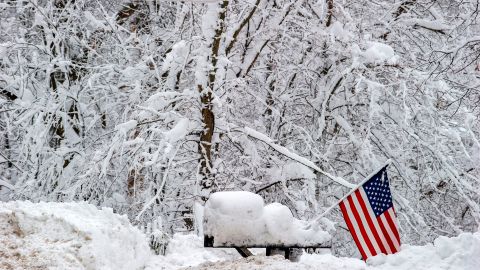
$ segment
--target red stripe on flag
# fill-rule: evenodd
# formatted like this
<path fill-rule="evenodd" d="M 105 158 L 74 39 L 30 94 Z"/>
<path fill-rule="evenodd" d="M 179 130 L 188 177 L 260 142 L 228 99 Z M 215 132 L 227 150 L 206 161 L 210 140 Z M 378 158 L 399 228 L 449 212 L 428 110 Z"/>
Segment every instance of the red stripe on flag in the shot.
<path fill-rule="evenodd" d="M 367 257 L 365 252 L 363 249 L 357 236 L 355 230 L 351 221 L 348 215 L 344 202 L 343 201 L 339 204 L 341 209 L 341 210 L 345 220 L 348 228 L 363 258 L 364 258 L 365 261 Z"/>
<path fill-rule="evenodd" d="M 381 218 L 381 216 L 376 217 L 377 221 L 380 226 L 382 232 L 385 237 L 388 244 L 389 245 L 392 252 L 392 254 L 397 252 L 398 251 L 395 246 L 386 229 Z"/>
<path fill-rule="evenodd" d="M 382 253 L 387 254 L 386 248 L 384 247 L 376 228 L 373 223 L 372 218 L 366 206 L 362 196 L 361 195 L 359 190 L 357 189 L 355 192 L 356 197 L 362 209 L 367 222 L 370 229 L 376 241 L 380 248 Z"/>
<path fill-rule="evenodd" d="M 380 237 L 381 241 L 387 252 L 387 254 L 391 254 L 393 253 L 389 245 L 383 232 L 382 231 L 375 214 L 369 202 L 368 197 L 364 189 L 363 188 L 359 188 L 360 194 L 366 204 L 367 209 L 374 225 L 376 231 Z"/>
<path fill-rule="evenodd" d="M 373 256 L 377 255 L 377 253 L 370 240 L 365 230 L 364 225 L 355 206 L 353 202 L 352 196 L 350 196 L 347 198 L 350 205 L 351 212 L 352 212 L 354 216 L 359 228 L 364 240 L 367 245 L 369 250 L 370 250 L 371 256 Z"/>
<path fill-rule="evenodd" d="M 391 229 L 395 236 L 399 245 L 400 245 L 400 239 L 398 229 L 390 214 L 388 210 L 384 213 L 384 214 L 389 224 Z"/>

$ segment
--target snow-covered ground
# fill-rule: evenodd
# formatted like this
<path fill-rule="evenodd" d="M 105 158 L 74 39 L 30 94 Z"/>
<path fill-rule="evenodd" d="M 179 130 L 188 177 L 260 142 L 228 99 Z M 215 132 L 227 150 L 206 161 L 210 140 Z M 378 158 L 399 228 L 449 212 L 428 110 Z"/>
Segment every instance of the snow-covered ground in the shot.
<path fill-rule="evenodd" d="M 166 270 L 185 267 L 192 270 L 223 269 L 252 270 L 257 269 L 275 270 L 284 269 L 301 270 L 314 269 L 337 270 L 343 269 L 354 270 L 460 270 L 480 270 L 480 233 L 476 233 L 465 233 L 453 238 L 441 237 L 436 239 L 434 243 L 423 246 L 416 246 L 404 245 L 399 253 L 391 255 L 380 255 L 369 259 L 366 263 L 360 259 L 336 257 L 330 254 L 303 254 L 298 262 L 291 262 L 280 256 L 265 257 L 261 252 L 258 256 L 246 258 L 239 258 L 234 254 L 218 249 L 202 249 L 201 239 L 195 236 L 176 236 L 174 241 L 167 251 L 167 256 L 158 258 L 150 269 L 162 269 L 162 262 Z"/>
<path fill-rule="evenodd" d="M 166 256 L 153 255 L 148 248 L 145 236 L 137 229 L 130 224 L 125 216 L 115 215 L 110 208 L 99 209 L 86 203 L 47 203 L 9 202 L 0 204 L 0 269 L 145 269 L 149 270 L 160 269 L 170 270 L 179 269 L 291 269 L 299 270 L 310 269 L 352 269 L 391 270 L 448 269 L 475 270 L 480 269 L 480 233 L 465 233 L 453 238 L 440 237 L 432 244 L 424 246 L 416 246 L 402 245 L 402 252 L 387 256 L 377 256 L 365 262 L 354 258 L 341 258 L 326 254 L 304 254 L 298 263 L 288 261 L 279 256 L 264 257 L 261 250 L 255 250 L 259 255 L 246 259 L 240 258 L 233 249 L 205 249 L 201 238 L 194 235 L 176 235 L 171 239 Z"/>
<path fill-rule="evenodd" d="M 108 208 L 98 209 L 94 206 L 86 203 L 36 203 L 15 201 L 17 202 L 0 203 L 0 269 L 141 269 L 147 260 L 152 256 L 144 235 L 130 224 L 127 218 L 113 213 L 112 209 Z"/>

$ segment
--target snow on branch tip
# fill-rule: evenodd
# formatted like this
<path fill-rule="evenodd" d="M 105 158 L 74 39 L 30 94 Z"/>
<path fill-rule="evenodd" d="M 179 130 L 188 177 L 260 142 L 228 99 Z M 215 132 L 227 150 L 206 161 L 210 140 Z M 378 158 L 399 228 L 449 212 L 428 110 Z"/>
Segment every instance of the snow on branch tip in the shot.
<path fill-rule="evenodd" d="M 356 185 L 353 184 L 340 177 L 334 176 L 322 170 L 311 161 L 292 152 L 286 148 L 280 145 L 274 143 L 272 139 L 265 135 L 248 127 L 244 127 L 244 132 L 245 134 L 258 140 L 262 141 L 277 151 L 285 156 L 306 166 L 326 176 L 339 184 L 349 188 L 354 188 Z"/>

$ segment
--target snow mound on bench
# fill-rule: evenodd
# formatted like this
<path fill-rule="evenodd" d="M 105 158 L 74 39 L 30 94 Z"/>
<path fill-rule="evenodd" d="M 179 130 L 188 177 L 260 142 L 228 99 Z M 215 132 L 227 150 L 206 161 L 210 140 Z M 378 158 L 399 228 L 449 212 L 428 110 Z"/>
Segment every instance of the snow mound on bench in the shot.
<path fill-rule="evenodd" d="M 243 191 L 227 191 L 225 192 L 218 192 L 211 195 L 205 206 L 204 223 L 204 233 L 205 235 L 214 237 L 214 246 L 271 246 L 279 245 L 292 246 L 317 246 L 330 240 L 331 236 L 328 232 L 316 229 L 306 229 L 307 222 L 294 218 L 289 208 L 279 203 L 274 203 L 264 206 L 263 200 L 259 195 Z"/>
<path fill-rule="evenodd" d="M 220 215 L 226 215 L 226 216 L 234 214 L 237 218 L 256 219 L 262 216 L 262 210 L 264 206 L 264 202 L 261 196 L 253 193 L 241 191 L 230 191 L 228 192 L 218 192 L 211 194 L 207 204 L 208 204 L 208 208 L 213 210 Z"/>
<path fill-rule="evenodd" d="M 0 269 L 142 269 L 151 255 L 146 239 L 142 232 L 132 226 L 126 216 L 117 215 L 109 208 L 98 209 L 94 206 L 86 203 L 34 203 L 22 201 L 15 201 L 6 203 L 0 203 L 0 252 L 2 256 L 0 260 Z"/>

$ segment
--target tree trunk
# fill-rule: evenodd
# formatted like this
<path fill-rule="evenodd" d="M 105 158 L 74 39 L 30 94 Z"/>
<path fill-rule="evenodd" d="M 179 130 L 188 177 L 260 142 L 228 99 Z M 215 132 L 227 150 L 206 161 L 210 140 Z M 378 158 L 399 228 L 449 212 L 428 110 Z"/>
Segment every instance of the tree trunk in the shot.
<path fill-rule="evenodd" d="M 203 201 L 206 201 L 214 188 L 214 176 L 212 172 L 212 140 L 215 128 L 215 117 L 213 109 L 213 93 L 215 84 L 218 58 L 219 51 L 222 34 L 224 32 L 225 28 L 224 20 L 226 16 L 227 8 L 229 1 L 225 0 L 220 5 L 220 10 L 218 16 L 218 22 L 215 30 L 215 34 L 211 46 L 211 52 L 210 59 L 212 68 L 207 75 L 208 77 L 207 84 L 205 88 L 201 85 L 198 85 L 198 91 L 200 92 L 201 112 L 201 118 L 204 128 L 201 133 L 198 147 L 198 151 L 200 155 L 199 168 L 199 173 L 201 177 L 201 196 Z"/>

